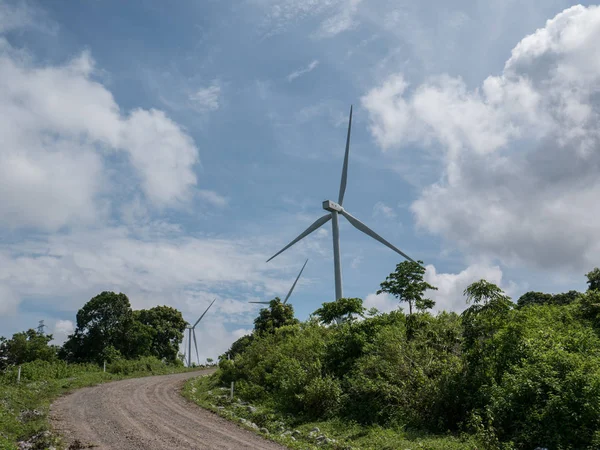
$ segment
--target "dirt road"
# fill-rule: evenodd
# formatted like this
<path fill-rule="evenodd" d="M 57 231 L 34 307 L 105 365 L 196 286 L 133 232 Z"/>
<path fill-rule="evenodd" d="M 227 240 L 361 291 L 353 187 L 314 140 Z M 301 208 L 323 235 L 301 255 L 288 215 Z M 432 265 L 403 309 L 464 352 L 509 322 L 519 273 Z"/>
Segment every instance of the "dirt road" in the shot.
<path fill-rule="evenodd" d="M 187 401 L 178 392 L 185 380 L 211 371 L 199 371 L 180 374 L 125 380 L 77 390 L 57 400 L 51 407 L 51 421 L 56 431 L 62 434 L 70 444 L 78 439 L 83 445 L 93 445 L 96 450 L 107 450 L 210 449 L 253 449 L 280 450 L 285 448 L 269 441 Z"/>

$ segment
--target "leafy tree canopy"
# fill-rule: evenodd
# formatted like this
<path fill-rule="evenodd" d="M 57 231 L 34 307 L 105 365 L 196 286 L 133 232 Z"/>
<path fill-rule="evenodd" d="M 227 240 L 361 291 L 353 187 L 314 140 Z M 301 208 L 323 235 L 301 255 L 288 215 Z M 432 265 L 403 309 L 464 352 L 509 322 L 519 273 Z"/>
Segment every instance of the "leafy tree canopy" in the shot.
<path fill-rule="evenodd" d="M 163 358 L 171 362 L 176 360 L 179 346 L 183 339 L 185 328 L 187 323 L 183 318 L 181 312 L 174 308 L 167 306 L 157 306 L 147 310 L 134 311 L 133 317 L 137 321 L 153 330 L 150 345 L 150 354 L 159 358 Z"/>
<path fill-rule="evenodd" d="M 54 336 L 40 333 L 33 329 L 30 329 L 24 332 L 15 333 L 10 340 L 3 337 L 0 338 L 0 369 L 4 369 L 8 366 L 21 364 L 37 360 L 50 361 L 57 359 L 58 346 L 49 345 Z"/>
<path fill-rule="evenodd" d="M 335 321 L 341 321 L 350 322 L 354 320 L 354 315 L 364 317 L 365 308 L 362 306 L 363 301 L 359 298 L 341 298 L 333 302 L 327 302 L 323 303 L 321 308 L 317 309 L 313 314 L 318 317 L 320 321 L 326 324 L 329 324 Z"/>
<path fill-rule="evenodd" d="M 396 270 L 387 277 L 385 281 L 381 283 L 380 288 L 376 294 L 387 293 L 392 295 L 402 302 L 407 302 L 409 306 L 409 314 L 413 314 L 413 307 L 420 311 L 424 311 L 432 308 L 436 303 L 432 300 L 424 297 L 425 290 L 437 290 L 437 288 L 428 283 L 423 279 L 426 269 L 422 266 L 423 262 L 404 261 L 396 265 Z"/>
<path fill-rule="evenodd" d="M 588 287 L 588 290 L 599 290 L 600 288 L 600 269 L 596 267 L 593 270 L 586 274 Z"/>
<path fill-rule="evenodd" d="M 289 303 L 283 304 L 280 298 L 278 297 L 270 301 L 268 308 L 262 308 L 254 322 L 255 326 L 255 332 L 260 333 L 273 333 L 278 328 L 288 325 L 293 325 L 299 322 L 294 316 L 293 306 Z"/>

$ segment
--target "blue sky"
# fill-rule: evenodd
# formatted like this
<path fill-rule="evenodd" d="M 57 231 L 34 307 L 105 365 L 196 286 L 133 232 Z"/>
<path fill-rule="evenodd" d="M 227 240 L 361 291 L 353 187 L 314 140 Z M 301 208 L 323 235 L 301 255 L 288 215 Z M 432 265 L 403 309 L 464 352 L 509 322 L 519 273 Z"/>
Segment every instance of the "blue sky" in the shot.
<path fill-rule="evenodd" d="M 267 264 L 266 260 L 322 214 L 321 201 L 338 197 L 349 106 L 354 105 L 349 177 L 344 206 L 354 215 L 416 259 L 428 264 L 428 280 L 440 289 L 432 294 L 440 309 L 462 310 L 465 285 L 482 277 L 499 284 L 515 299 L 529 289 L 553 292 L 586 288 L 583 274 L 598 264 L 597 168 L 600 162 L 597 127 L 600 72 L 597 41 L 600 37 L 600 9 L 561 1 L 473 1 L 303 0 L 183 1 L 0 1 L 0 113 L 6 119 L 0 130 L 0 335 L 9 335 L 45 320 L 60 342 L 69 333 L 76 310 L 101 290 L 123 291 L 137 309 L 165 303 L 179 308 L 191 322 L 214 297 L 218 299 L 199 334 L 202 357 L 215 356 L 251 327 L 259 308 L 246 302 L 284 296 L 306 257 L 310 260 L 291 300 L 301 320 L 333 297 L 333 272 L 330 224 Z M 402 258 L 341 221 L 341 241 L 345 295 L 364 298 L 367 304 L 387 311 L 397 306 L 391 298 L 375 295 L 378 285 Z"/>

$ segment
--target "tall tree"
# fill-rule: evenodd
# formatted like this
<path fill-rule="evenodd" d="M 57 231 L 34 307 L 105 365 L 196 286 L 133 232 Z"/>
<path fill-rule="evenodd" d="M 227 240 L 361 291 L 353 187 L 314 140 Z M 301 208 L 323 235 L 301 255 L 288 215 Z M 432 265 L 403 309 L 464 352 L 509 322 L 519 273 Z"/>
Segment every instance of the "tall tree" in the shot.
<path fill-rule="evenodd" d="M 600 290 L 600 270 L 597 266 L 593 270 L 586 274 L 587 279 L 588 279 L 587 283 L 589 286 L 588 285 L 588 290 Z"/>
<path fill-rule="evenodd" d="M 11 365 L 16 365 L 37 360 L 51 361 L 57 358 L 58 347 L 53 345 L 49 345 L 54 336 L 40 333 L 33 329 L 30 329 L 24 332 L 15 333 L 10 340 L 0 336 L 0 370 Z"/>
<path fill-rule="evenodd" d="M 270 301 L 268 308 L 262 308 L 254 322 L 255 326 L 255 332 L 260 333 L 273 333 L 278 328 L 283 326 L 295 324 L 299 322 L 294 316 L 294 311 L 292 305 L 288 303 L 283 304 L 280 298 L 278 297 Z"/>
<path fill-rule="evenodd" d="M 124 294 L 105 291 L 88 301 L 77 313 L 77 326 L 74 332 L 64 344 L 61 354 L 66 360 L 83 361 L 95 361 L 99 363 L 106 357 L 105 353 L 110 350 L 110 354 L 114 357 L 114 350 L 125 356 L 131 356 L 131 347 L 128 342 L 132 336 L 127 332 L 134 331 L 143 331 L 133 328 L 133 315 L 128 297 Z"/>
<path fill-rule="evenodd" d="M 385 281 L 380 284 L 380 289 L 376 294 L 387 293 L 392 295 L 402 302 L 407 302 L 409 306 L 409 314 L 412 315 L 414 306 L 418 310 L 423 311 L 427 309 L 431 309 L 436 303 L 432 300 L 424 297 L 425 290 L 437 290 L 437 288 L 423 280 L 426 269 L 422 266 L 423 262 L 404 261 L 396 265 L 396 270 L 387 277 Z"/>
<path fill-rule="evenodd" d="M 363 301 L 359 298 L 340 298 L 333 302 L 327 302 L 323 303 L 321 308 L 317 309 L 314 313 L 319 319 L 323 323 L 329 324 L 335 321 L 342 321 L 349 322 L 354 320 L 354 315 L 364 317 L 365 308 L 362 306 Z"/>
<path fill-rule="evenodd" d="M 150 353 L 160 359 L 165 358 L 168 362 L 173 362 L 177 359 L 178 349 L 184 337 L 184 334 L 187 323 L 183 318 L 181 312 L 174 308 L 167 306 L 157 306 L 147 310 L 134 311 L 134 319 L 154 330 L 150 346 Z"/>

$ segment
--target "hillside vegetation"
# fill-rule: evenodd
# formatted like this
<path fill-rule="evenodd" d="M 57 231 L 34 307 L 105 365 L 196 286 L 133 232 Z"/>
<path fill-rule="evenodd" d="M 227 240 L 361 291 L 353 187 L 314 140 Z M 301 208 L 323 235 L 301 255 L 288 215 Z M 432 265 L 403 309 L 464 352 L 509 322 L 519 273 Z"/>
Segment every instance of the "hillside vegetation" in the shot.
<path fill-rule="evenodd" d="M 219 370 L 210 380 L 196 381 L 188 387 L 201 404 L 230 406 L 226 396 L 210 396 L 207 391 L 235 382 L 235 392 L 240 401 L 249 402 L 260 414 L 248 417 L 274 434 L 280 426 L 301 428 L 319 423 L 337 442 L 327 444 L 332 448 L 386 448 L 568 449 L 600 449 L 600 271 L 596 269 L 588 274 L 589 289 L 585 293 L 572 292 L 554 295 L 536 292 L 528 292 L 515 304 L 494 284 L 481 280 L 469 286 L 464 293 L 469 307 L 461 314 L 443 312 L 434 316 L 426 311 L 433 303 L 424 298 L 424 292 L 432 287 L 422 284 L 423 269 L 411 262 L 399 264 L 397 270 L 382 285 L 382 290 L 389 292 L 416 309 L 414 313 L 365 311 L 360 299 L 341 299 L 336 302 L 326 303 L 305 322 L 294 320 L 292 307 L 276 299 L 257 317 L 254 333 L 238 340 L 220 360 Z M 370 435 L 370 443 L 361 438 Z"/>

